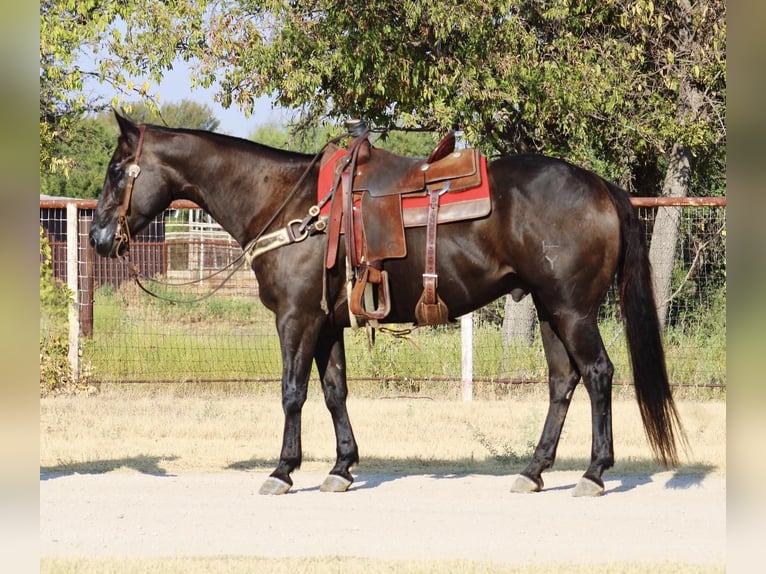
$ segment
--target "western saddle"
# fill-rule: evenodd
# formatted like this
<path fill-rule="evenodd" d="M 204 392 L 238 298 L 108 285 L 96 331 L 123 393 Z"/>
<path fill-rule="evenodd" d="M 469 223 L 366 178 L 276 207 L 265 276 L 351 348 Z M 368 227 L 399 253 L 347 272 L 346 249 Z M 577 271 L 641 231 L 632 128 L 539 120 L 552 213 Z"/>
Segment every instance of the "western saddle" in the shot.
<path fill-rule="evenodd" d="M 426 159 L 400 156 L 372 146 L 368 138 L 370 131 L 362 120 L 347 121 L 352 139 L 347 149 L 329 144 L 322 158 L 322 168 L 332 170 L 332 197 L 329 208 L 328 243 L 325 263 L 328 270 L 336 265 L 340 236 L 344 235 L 347 258 L 348 302 L 353 324 L 360 320 L 376 321 L 385 318 L 391 310 L 388 272 L 382 268 L 386 259 L 406 257 L 407 251 L 404 228 L 409 226 L 426 225 L 426 243 L 422 293 L 415 310 L 417 325 L 443 324 L 449 322 L 449 310 L 437 293 L 438 277 L 436 271 L 436 235 L 438 223 L 483 216 L 489 212 L 489 196 L 461 205 L 460 201 L 454 201 L 444 218 L 439 216 L 440 200 L 445 193 L 454 194 L 486 186 L 486 162 L 476 149 L 455 150 L 455 133 L 449 132 Z M 418 203 L 419 208 L 408 209 L 408 203 Z"/>

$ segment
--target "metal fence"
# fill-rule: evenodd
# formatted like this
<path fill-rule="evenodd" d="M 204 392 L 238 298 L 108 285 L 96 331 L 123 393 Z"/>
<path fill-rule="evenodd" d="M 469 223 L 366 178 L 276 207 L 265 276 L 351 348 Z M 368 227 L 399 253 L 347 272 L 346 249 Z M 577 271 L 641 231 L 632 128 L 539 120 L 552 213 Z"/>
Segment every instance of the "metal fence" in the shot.
<path fill-rule="evenodd" d="M 280 380 L 281 362 L 273 316 L 259 303 L 257 282 L 250 269 L 239 271 L 213 296 L 199 303 L 173 304 L 147 296 L 132 281 L 128 262 L 97 257 L 87 241 L 95 201 L 40 199 L 40 222 L 51 246 L 54 277 L 75 292 L 75 313 L 70 313 L 70 360 L 77 376 L 100 382 L 271 381 Z M 365 331 L 350 331 L 346 339 L 350 380 L 373 380 L 412 388 L 427 384 L 452 384 L 466 379 L 498 383 L 541 382 L 548 378 L 544 355 L 533 322 L 523 325 L 508 324 L 509 303 L 503 298 L 472 314 L 471 321 L 443 327 L 419 329 L 406 339 L 380 335 L 371 347 Z M 725 341 L 725 198 L 675 200 L 651 198 L 634 198 L 650 241 L 653 222 L 658 209 L 681 209 L 680 235 L 675 248 L 673 282 L 664 335 L 671 379 L 675 385 L 726 386 Z M 242 252 L 232 238 L 194 204 L 177 201 L 131 242 L 130 261 L 142 274 L 178 285 L 205 277 L 227 265 Z M 632 380 L 615 296 L 611 293 L 601 311 L 603 337 L 616 366 L 615 381 L 619 384 Z M 221 276 L 195 284 L 156 288 L 172 298 L 190 299 L 210 291 L 221 280 Z"/>

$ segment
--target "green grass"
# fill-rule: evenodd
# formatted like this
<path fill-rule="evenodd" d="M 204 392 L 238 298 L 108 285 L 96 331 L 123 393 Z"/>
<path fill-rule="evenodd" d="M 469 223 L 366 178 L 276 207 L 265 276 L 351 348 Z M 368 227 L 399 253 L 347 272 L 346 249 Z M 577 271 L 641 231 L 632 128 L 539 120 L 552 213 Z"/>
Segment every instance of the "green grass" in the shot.
<path fill-rule="evenodd" d="M 94 335 L 83 340 L 82 353 L 86 376 L 93 381 L 251 381 L 278 380 L 281 375 L 281 356 L 273 316 L 256 298 L 218 297 L 190 304 L 173 304 L 147 297 L 130 283 L 115 291 L 106 287 L 98 292 L 94 308 Z M 347 331 L 346 340 L 349 379 L 374 381 L 380 391 L 414 393 L 443 381 L 460 381 L 461 355 L 458 325 L 416 329 L 404 338 L 377 332 L 373 345 L 366 330 Z M 697 323 L 686 321 L 669 327 L 664 335 L 669 376 L 672 382 L 699 387 L 726 384 L 725 309 L 715 305 L 711 319 Z M 473 372 L 475 381 L 543 381 L 547 379 L 547 368 L 539 335 L 531 344 L 504 345 L 499 323 L 477 321 L 474 327 Z M 601 323 L 602 336 L 615 367 L 615 382 L 633 381 L 622 324 L 607 316 Z M 393 326 L 406 329 L 410 325 Z M 169 296 L 181 296 L 166 291 Z"/>

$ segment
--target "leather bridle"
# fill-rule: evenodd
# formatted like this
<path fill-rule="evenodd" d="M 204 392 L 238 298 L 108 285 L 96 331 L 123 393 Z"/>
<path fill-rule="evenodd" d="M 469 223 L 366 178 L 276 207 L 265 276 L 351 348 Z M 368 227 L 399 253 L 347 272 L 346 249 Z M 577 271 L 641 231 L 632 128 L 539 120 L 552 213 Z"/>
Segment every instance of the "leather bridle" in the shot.
<path fill-rule="evenodd" d="M 138 126 L 139 136 L 133 163 L 128 166 L 127 171 L 127 175 L 128 179 L 125 188 L 123 199 L 117 221 L 117 225 L 115 233 L 115 252 L 119 254 L 122 247 L 128 247 L 130 242 L 130 234 L 127 217 L 130 206 L 134 184 L 141 171 L 139 164 L 144 139 L 145 129 L 145 125 Z"/>

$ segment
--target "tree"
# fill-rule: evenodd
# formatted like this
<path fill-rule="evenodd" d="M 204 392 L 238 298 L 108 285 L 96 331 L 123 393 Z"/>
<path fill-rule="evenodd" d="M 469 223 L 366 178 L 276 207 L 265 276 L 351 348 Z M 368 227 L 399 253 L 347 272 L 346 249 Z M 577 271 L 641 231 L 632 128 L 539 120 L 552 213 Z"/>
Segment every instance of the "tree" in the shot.
<path fill-rule="evenodd" d="M 718 187 L 725 167 L 726 11 L 724 0 L 542 0 L 466 0 L 458 4 L 432 0 L 373 0 L 351 3 L 335 0 L 231 0 L 199 1 L 127 0 L 102 6 L 94 1 L 44 0 L 41 6 L 41 137 L 48 139 L 61 132 L 55 120 L 62 102 L 84 107 L 86 99 L 66 96 L 79 88 L 83 75 L 73 55 L 92 50 L 98 55 L 93 75 L 113 84 L 117 93 L 135 91 L 148 96 L 154 81 L 179 57 L 194 61 L 192 84 L 220 86 L 217 97 L 224 106 L 235 105 L 250 113 L 258 96 L 273 95 L 278 105 L 300 111 L 297 131 L 358 116 L 381 128 L 417 128 L 443 132 L 454 127 L 463 128 L 467 140 L 489 154 L 533 151 L 567 158 L 646 196 L 674 189 L 688 195 L 690 181 L 696 181 L 702 191 Z"/>
<path fill-rule="evenodd" d="M 531 296 L 527 296 L 519 301 L 514 301 L 511 296 L 506 296 L 502 326 L 502 338 L 505 348 L 512 345 L 523 346 L 529 346 L 533 342 L 534 332 L 537 316 L 536 310 Z"/>
<path fill-rule="evenodd" d="M 513 91 L 512 75 L 517 54 L 525 52 L 535 40 L 519 26 L 519 19 L 510 14 L 508 2 L 464 2 L 459 6 L 431 0 L 426 2 L 378 0 L 353 4 L 330 0 L 311 2 L 240 2 L 239 9 L 227 12 L 226 26 L 213 30 L 201 70 L 209 82 L 217 79 L 223 88 L 224 103 L 236 103 L 247 108 L 259 94 L 274 93 L 280 106 L 301 109 L 305 125 L 315 125 L 327 117 L 336 121 L 359 116 L 380 127 L 419 127 L 441 131 L 460 126 L 467 130 L 468 139 L 477 142 L 479 133 L 494 122 L 495 112 L 506 107 L 508 90 Z M 219 62 L 225 58 L 228 65 L 222 70 Z"/>
<path fill-rule="evenodd" d="M 311 154 L 317 152 L 331 139 L 337 136 L 344 131 L 341 126 L 328 123 L 298 132 L 293 131 L 285 126 L 270 123 L 258 127 L 249 138 L 259 143 L 280 149 L 287 149 Z"/>
<path fill-rule="evenodd" d="M 303 109 L 306 126 L 326 118 L 338 120 L 350 115 L 363 117 L 382 127 L 422 127 L 438 130 L 464 126 L 470 140 L 491 152 L 537 151 L 568 158 L 643 194 L 688 195 L 695 161 L 712 168 L 711 180 L 724 170 L 720 151 L 725 142 L 725 3 L 721 0 L 625 1 L 466 1 L 457 6 L 435 0 L 419 2 L 376 0 L 352 5 L 334 0 L 240 3 L 241 11 L 232 14 L 225 34 L 211 36 L 211 56 L 204 60 L 207 71 L 215 69 L 217 56 L 229 54 L 232 65 L 222 72 L 228 99 L 247 106 L 260 93 L 275 92 L 281 105 Z M 656 291 L 663 321 L 675 251 L 678 217 L 671 209 L 659 211 L 652 244 Z M 523 308 L 508 305 L 507 316 Z"/>
<path fill-rule="evenodd" d="M 230 2 L 218 25 L 211 24 L 198 72 L 203 83 L 219 82 L 222 102 L 251 109 L 256 97 L 270 93 L 280 105 L 302 111 L 299 128 L 359 116 L 382 128 L 421 128 L 443 132 L 453 127 L 464 128 L 467 140 L 491 154 L 533 151 L 567 158 L 646 196 L 659 194 L 674 143 L 679 142 L 699 161 L 717 153 L 725 143 L 725 5 L 722 0 L 679 1 L 584 1 L 468 0 L 457 5 L 436 0 L 377 0 L 351 4 L 337 0 L 293 1 Z M 716 163 L 712 169 L 719 174 L 723 165 Z"/>
<path fill-rule="evenodd" d="M 664 149 L 669 151 L 661 195 L 671 197 L 684 197 L 690 194 L 691 183 L 696 159 L 704 166 L 710 158 L 723 160 L 715 146 L 725 143 L 724 107 L 725 103 L 725 3 L 721 0 L 693 3 L 688 0 L 661 3 L 657 9 L 651 1 L 636 2 L 632 9 L 634 19 L 624 22 L 625 27 L 644 40 L 634 58 L 643 70 L 646 78 L 656 80 L 652 84 L 656 105 L 666 112 L 666 123 L 658 124 L 666 133 Z M 666 322 L 680 218 L 680 208 L 659 208 L 655 221 L 650 249 L 650 259 L 654 274 L 654 289 L 661 325 Z M 717 168 L 724 172 L 724 164 L 722 160 Z"/>
<path fill-rule="evenodd" d="M 129 92 L 151 95 L 151 85 L 178 57 L 192 61 L 192 84 L 219 87 L 217 98 L 224 106 L 235 105 L 250 113 L 257 97 L 270 93 L 281 106 L 301 111 L 299 128 L 359 116 L 382 128 L 416 127 L 443 132 L 453 127 L 464 128 L 467 140 L 494 154 L 529 150 L 562 156 L 646 194 L 664 177 L 664 159 L 677 139 L 687 140 L 694 154 L 721 137 L 725 83 L 725 6 L 721 0 L 702 0 L 694 4 L 695 18 L 683 20 L 685 0 L 660 2 L 586 1 L 467 0 L 457 5 L 436 0 L 371 0 L 362 4 L 332 0 L 233 0 L 165 2 L 161 0 L 128 0 L 94 9 L 95 1 L 45 0 L 41 7 L 41 108 L 54 109 L 56 101 L 85 102 L 77 90 L 85 74 L 113 84 L 117 95 Z M 694 116 L 675 113 L 680 88 L 691 85 L 713 106 Z M 73 54 L 96 53 L 93 71 L 80 70 Z M 697 30 L 691 42 L 679 43 L 682 30 Z"/>
<path fill-rule="evenodd" d="M 40 0 L 40 118 L 41 166 L 44 170 L 57 167 L 60 163 L 52 150 L 56 142 L 67 135 L 67 123 L 85 113 L 99 111 L 110 105 L 118 105 L 123 99 L 138 96 L 152 99 L 155 95 L 151 82 L 159 82 L 164 71 L 170 69 L 177 58 L 189 59 L 205 42 L 205 28 L 203 24 L 208 4 L 207 0 L 178 0 L 174 2 L 159 0 L 122 0 L 118 2 L 98 2 L 94 0 Z M 105 102 L 88 95 L 85 83 L 89 79 L 110 84 L 114 90 L 114 97 Z"/>
<path fill-rule="evenodd" d="M 95 117 L 89 117 L 68 122 L 68 129 L 51 145 L 51 150 L 55 157 L 66 159 L 59 163 L 58 169 L 41 173 L 40 184 L 41 193 L 55 196 L 85 198 L 97 198 L 101 190 L 109 159 L 116 143 L 117 129 L 103 118 Z"/>
<path fill-rule="evenodd" d="M 142 101 L 130 103 L 124 108 L 129 116 L 138 123 L 150 123 L 175 128 L 183 128 L 215 131 L 221 122 L 216 118 L 212 109 L 208 105 L 186 99 L 176 102 L 167 102 L 158 107 Z"/>
<path fill-rule="evenodd" d="M 59 163 L 59 169 L 41 172 L 41 193 L 57 196 L 84 198 L 97 198 L 101 190 L 108 162 L 116 144 L 118 130 L 111 110 L 68 121 L 68 129 L 54 142 L 51 149 L 56 158 L 66 158 Z M 136 122 L 166 124 L 171 127 L 182 127 L 196 129 L 215 130 L 219 123 L 209 106 L 186 100 L 177 103 L 169 102 L 157 108 L 150 107 L 142 102 L 126 103 L 125 108 Z"/>
<path fill-rule="evenodd" d="M 294 131 L 288 127 L 284 127 L 273 124 L 268 124 L 258 127 L 250 137 L 253 141 L 281 149 L 290 149 L 306 153 L 314 153 L 321 149 L 328 141 L 344 132 L 346 128 L 328 123 L 317 128 Z M 435 134 L 424 132 L 393 132 L 384 134 L 379 137 L 373 136 L 375 146 L 403 155 L 419 157 L 426 157 L 430 152 L 435 144 Z"/>

